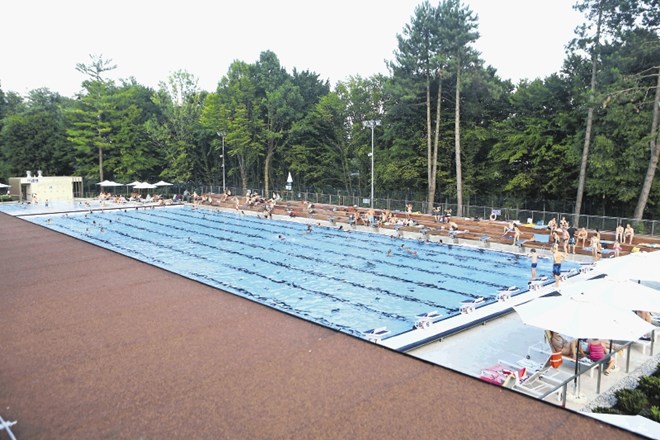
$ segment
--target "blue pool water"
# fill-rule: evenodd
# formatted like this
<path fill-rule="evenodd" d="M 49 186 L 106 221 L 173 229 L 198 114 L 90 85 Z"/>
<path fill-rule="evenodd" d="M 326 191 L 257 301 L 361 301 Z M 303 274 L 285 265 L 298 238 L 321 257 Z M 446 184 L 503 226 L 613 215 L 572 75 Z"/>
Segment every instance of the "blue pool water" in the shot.
<path fill-rule="evenodd" d="M 436 309 L 445 318 L 458 314 L 461 302 L 483 297 L 490 303 L 496 301 L 491 297 L 498 291 L 515 285 L 526 291 L 530 261 L 525 255 L 493 251 L 481 248 L 395 239 L 385 235 L 342 231 L 332 228 L 314 226 L 310 233 L 304 224 L 180 206 L 151 209 L 144 208 L 30 216 L 25 219 L 278 309 L 354 335 L 360 335 L 370 328 L 387 327 L 392 336 L 410 330 L 414 325 L 416 315 Z M 551 277 L 551 261 L 539 259 L 538 274 Z M 564 263 L 567 270 L 574 263 Z"/>

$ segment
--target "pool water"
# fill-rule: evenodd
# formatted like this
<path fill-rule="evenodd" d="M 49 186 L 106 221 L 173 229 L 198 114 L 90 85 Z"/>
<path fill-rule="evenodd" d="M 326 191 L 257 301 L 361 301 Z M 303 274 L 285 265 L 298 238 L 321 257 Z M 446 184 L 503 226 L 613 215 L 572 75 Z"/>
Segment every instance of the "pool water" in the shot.
<path fill-rule="evenodd" d="M 180 207 L 139 208 L 31 216 L 25 219 L 168 270 L 306 319 L 358 336 L 371 328 L 386 327 L 392 336 L 411 330 L 418 314 L 436 310 L 445 318 L 458 314 L 462 302 L 484 297 L 486 304 L 497 301 L 492 297 L 499 291 L 514 285 L 526 291 L 530 273 L 530 259 L 525 255 L 493 251 L 482 248 L 397 239 L 386 235 L 352 231 L 348 232 L 329 227 L 313 226 L 310 232 L 303 223 L 272 220 L 226 212 Z M 539 258 L 538 275 L 546 275 L 551 279 L 551 261 Z M 570 269 L 568 261 L 563 268 Z"/>

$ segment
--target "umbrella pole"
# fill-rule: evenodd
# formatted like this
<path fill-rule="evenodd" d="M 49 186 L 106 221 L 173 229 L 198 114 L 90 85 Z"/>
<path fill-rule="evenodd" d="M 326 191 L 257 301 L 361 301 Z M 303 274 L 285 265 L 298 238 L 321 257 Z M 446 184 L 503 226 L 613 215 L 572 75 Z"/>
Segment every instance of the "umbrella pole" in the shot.
<path fill-rule="evenodd" d="M 580 342 L 580 338 L 578 338 L 576 347 L 575 352 L 575 368 L 574 389 L 574 393 L 575 397 L 579 396 L 578 379 L 579 360 Z"/>

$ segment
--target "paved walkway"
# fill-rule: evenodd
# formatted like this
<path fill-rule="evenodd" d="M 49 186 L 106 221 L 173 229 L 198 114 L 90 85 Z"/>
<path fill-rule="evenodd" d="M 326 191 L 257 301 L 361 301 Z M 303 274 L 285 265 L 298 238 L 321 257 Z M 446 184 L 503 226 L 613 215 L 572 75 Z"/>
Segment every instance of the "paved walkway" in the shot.
<path fill-rule="evenodd" d="M 0 213 L 0 352 L 0 415 L 6 420 L 19 422 L 11 429 L 19 439 L 160 438 L 212 439 L 277 438 L 576 438 L 621 439 L 630 434 L 600 422 L 359 339 L 324 328 L 47 229 Z"/>

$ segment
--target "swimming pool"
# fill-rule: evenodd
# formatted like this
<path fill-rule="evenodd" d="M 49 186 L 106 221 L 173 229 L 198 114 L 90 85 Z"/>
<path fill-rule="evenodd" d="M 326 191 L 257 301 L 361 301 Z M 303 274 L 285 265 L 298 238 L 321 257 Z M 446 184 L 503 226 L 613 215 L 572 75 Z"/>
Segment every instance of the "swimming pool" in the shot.
<path fill-rule="evenodd" d="M 306 224 L 259 218 L 255 216 L 179 206 L 151 209 L 137 208 L 30 216 L 25 219 L 275 308 L 359 337 L 368 329 L 386 326 L 392 336 L 412 330 L 418 314 L 436 310 L 445 318 L 457 315 L 462 302 L 484 297 L 486 304 L 497 301 L 492 297 L 498 291 L 515 285 L 526 291 L 530 260 L 524 255 L 493 251 L 481 248 L 396 239 L 386 235 L 315 226 L 309 231 Z M 551 275 L 551 262 L 540 258 L 538 275 Z"/>

